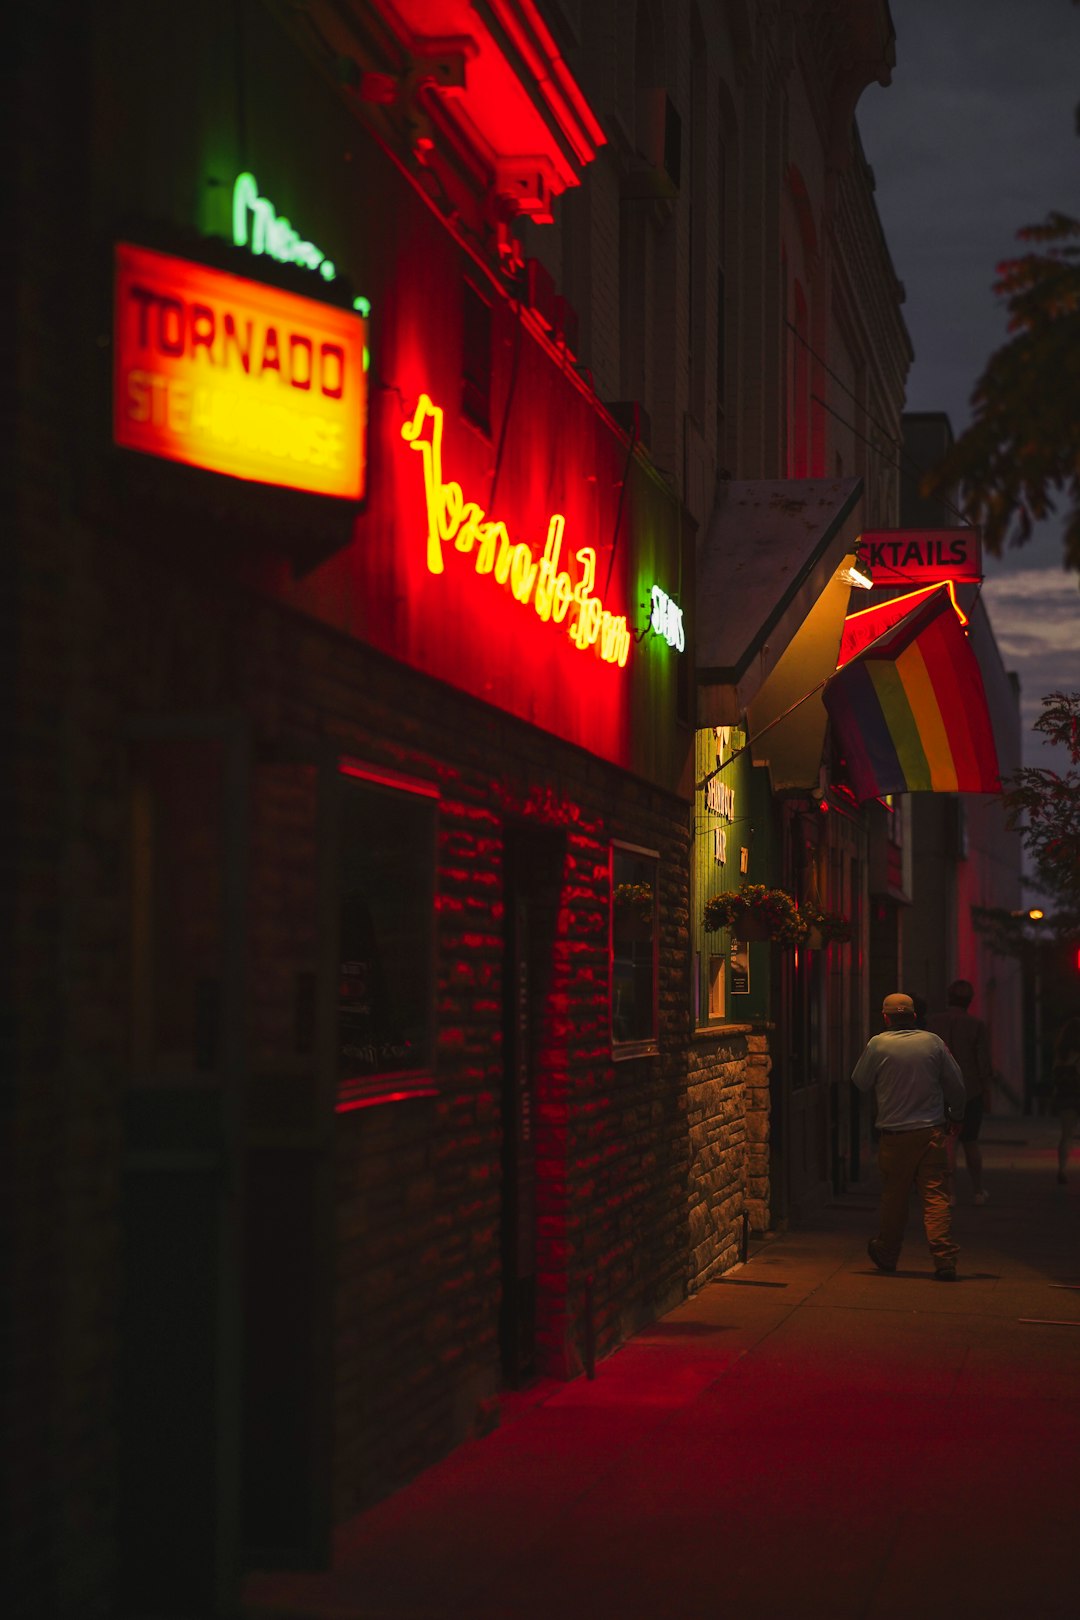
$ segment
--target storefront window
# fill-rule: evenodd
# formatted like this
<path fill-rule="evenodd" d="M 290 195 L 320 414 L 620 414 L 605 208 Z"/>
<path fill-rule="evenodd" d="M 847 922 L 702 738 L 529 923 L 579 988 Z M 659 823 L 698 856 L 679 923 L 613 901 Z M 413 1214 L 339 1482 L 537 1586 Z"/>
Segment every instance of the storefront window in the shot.
<path fill-rule="evenodd" d="M 490 431 L 490 408 L 492 365 L 492 305 L 467 281 L 464 286 L 463 351 L 462 378 L 462 407 L 464 415 L 486 433 Z"/>
<path fill-rule="evenodd" d="M 695 742 L 695 768 L 696 790 L 692 868 L 691 936 L 694 943 L 693 1015 L 696 1028 L 703 1029 L 716 1022 L 743 1022 L 763 1016 L 768 992 L 768 948 L 738 939 L 729 928 L 705 928 L 706 904 L 720 894 L 737 891 L 748 882 L 764 882 L 767 871 L 763 839 L 755 844 L 752 812 L 752 768 L 743 729 L 725 726 L 699 729 Z"/>
<path fill-rule="evenodd" d="M 433 1061 L 435 826 L 437 801 L 432 790 L 361 772 L 363 768 L 345 765 L 342 775 L 339 1015 L 339 1081 L 356 1082 L 430 1071 Z"/>
<path fill-rule="evenodd" d="M 611 849 L 611 1001 L 612 1039 L 617 1055 L 628 1056 L 657 1048 L 658 853 L 619 843 Z"/>

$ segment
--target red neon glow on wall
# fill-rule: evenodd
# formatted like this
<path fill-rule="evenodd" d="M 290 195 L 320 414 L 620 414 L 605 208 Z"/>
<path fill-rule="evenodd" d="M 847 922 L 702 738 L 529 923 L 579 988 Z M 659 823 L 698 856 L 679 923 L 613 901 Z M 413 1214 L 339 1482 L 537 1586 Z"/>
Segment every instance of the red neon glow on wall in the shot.
<path fill-rule="evenodd" d="M 610 614 L 594 591 L 596 583 L 596 551 L 591 547 L 581 547 L 573 554 L 581 570 L 576 584 L 561 563 L 566 518 L 557 513 L 549 516 L 543 554 L 538 560 L 528 542 L 513 540 L 504 521 L 489 517 L 477 503 L 466 499 L 459 483 L 444 480 L 442 466 L 443 410 L 422 393 L 412 418 L 401 426 L 402 439 L 421 455 L 428 526 L 426 548 L 428 570 L 439 576 L 445 571 L 444 550 L 451 542 L 458 553 L 472 554 L 477 575 L 490 575 L 524 606 L 531 604 L 542 623 L 565 624 L 572 644 L 581 652 L 595 647 L 602 661 L 625 667 L 632 639 L 625 616 Z"/>
<path fill-rule="evenodd" d="M 606 141 L 605 133 L 573 75 L 535 0 L 492 0 L 480 8 L 467 0 L 375 0 L 376 7 L 410 56 L 421 62 L 437 54 L 461 58 L 463 70 L 445 88 L 433 71 L 420 82 L 425 107 L 437 101 L 441 114 L 494 172 L 495 186 L 505 207 L 550 222 L 550 198 L 579 183 L 580 170 Z M 435 143 L 422 135 L 429 153 Z"/>
<path fill-rule="evenodd" d="M 224 272 L 128 244 L 116 244 L 113 433 L 119 446 L 243 479 L 355 500 L 364 494 L 366 410 L 365 323 L 361 316 Z"/>

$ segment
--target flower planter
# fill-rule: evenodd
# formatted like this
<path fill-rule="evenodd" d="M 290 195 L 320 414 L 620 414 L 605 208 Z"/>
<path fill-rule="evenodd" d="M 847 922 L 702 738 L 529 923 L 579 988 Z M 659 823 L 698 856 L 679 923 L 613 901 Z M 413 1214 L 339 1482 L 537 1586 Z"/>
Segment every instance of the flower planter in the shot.
<path fill-rule="evenodd" d="M 839 914 L 816 912 L 812 912 L 808 914 L 809 931 L 806 943 L 810 949 L 823 949 L 834 944 L 845 944 L 850 942 L 852 931 L 850 921 Z"/>
<path fill-rule="evenodd" d="M 734 937 L 743 942 L 761 942 L 769 940 L 770 933 L 767 919 L 752 908 L 747 908 L 740 919 L 731 925 L 731 932 Z"/>
<path fill-rule="evenodd" d="M 704 909 L 703 922 L 707 933 L 726 928 L 734 938 L 744 942 L 767 941 L 794 948 L 804 941 L 808 928 L 792 896 L 780 889 L 767 889 L 764 885 L 746 884 L 738 891 L 726 891 L 707 900 Z"/>

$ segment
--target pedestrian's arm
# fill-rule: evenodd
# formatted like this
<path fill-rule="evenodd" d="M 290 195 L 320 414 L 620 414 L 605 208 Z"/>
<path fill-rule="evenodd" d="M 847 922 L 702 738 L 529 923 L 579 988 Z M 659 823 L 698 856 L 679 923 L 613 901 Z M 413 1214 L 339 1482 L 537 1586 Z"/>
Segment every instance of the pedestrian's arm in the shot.
<path fill-rule="evenodd" d="M 947 1046 L 941 1042 L 941 1081 L 944 1103 L 947 1115 L 952 1120 L 957 1121 L 962 1119 L 965 1109 L 966 1097 L 962 1073 L 955 1059 Z"/>
<path fill-rule="evenodd" d="M 877 1064 L 873 1061 L 871 1044 L 868 1044 L 856 1064 L 851 1076 L 852 1082 L 857 1088 L 863 1091 L 869 1090 L 874 1083 Z"/>

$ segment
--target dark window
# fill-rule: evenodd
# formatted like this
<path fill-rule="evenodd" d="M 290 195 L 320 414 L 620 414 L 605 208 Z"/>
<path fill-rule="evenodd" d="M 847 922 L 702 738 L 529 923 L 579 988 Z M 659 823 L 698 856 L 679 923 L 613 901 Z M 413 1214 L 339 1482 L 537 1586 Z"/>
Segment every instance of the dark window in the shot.
<path fill-rule="evenodd" d="M 611 1005 L 612 1039 L 614 1046 L 655 1048 L 657 1034 L 658 857 L 655 852 L 614 844 L 611 853 L 612 914 L 611 943 Z"/>
<path fill-rule="evenodd" d="M 393 785 L 380 777 L 355 774 L 353 766 L 342 767 L 339 1019 L 339 1078 L 344 1081 L 430 1070 L 433 1062 L 435 826 L 437 800 L 425 790 Z"/>
<path fill-rule="evenodd" d="M 486 432 L 490 432 L 490 411 L 492 352 L 492 307 L 469 282 L 464 287 L 462 386 L 462 408 L 466 417 Z"/>

